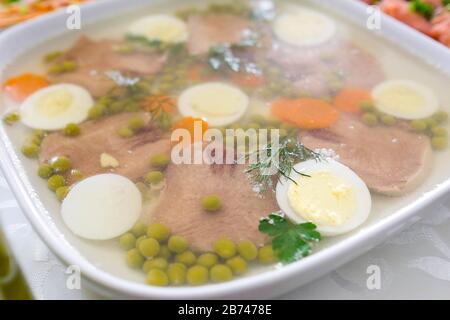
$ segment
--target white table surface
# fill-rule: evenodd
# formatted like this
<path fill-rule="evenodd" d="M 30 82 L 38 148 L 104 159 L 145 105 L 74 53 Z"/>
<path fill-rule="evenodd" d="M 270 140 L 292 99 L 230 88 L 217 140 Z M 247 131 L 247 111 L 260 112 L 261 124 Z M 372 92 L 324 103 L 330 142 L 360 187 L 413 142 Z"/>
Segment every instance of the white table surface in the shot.
<path fill-rule="evenodd" d="M 450 200 L 442 204 L 436 204 L 425 218 L 400 234 L 355 260 L 323 277 L 282 297 L 284 299 L 450 299 Z M 35 297 L 39 299 L 101 299 L 102 297 L 82 286 L 81 290 L 67 290 L 65 267 L 58 262 L 34 232 L 19 208 L 4 179 L 0 176 L 0 225 L 6 236 L 20 266 L 26 277 Z M 368 277 L 367 268 L 372 265 L 379 266 L 381 289 L 369 290 L 366 284 Z"/>

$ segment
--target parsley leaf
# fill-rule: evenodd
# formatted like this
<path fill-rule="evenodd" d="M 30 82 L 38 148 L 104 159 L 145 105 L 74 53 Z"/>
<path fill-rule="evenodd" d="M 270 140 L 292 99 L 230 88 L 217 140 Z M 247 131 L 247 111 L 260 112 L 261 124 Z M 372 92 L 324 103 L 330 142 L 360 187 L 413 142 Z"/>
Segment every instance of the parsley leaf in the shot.
<path fill-rule="evenodd" d="M 259 226 L 259 231 L 272 237 L 272 247 L 280 261 L 284 263 L 288 263 L 293 262 L 309 255 L 312 251 L 312 243 L 320 241 L 321 237 L 320 233 L 316 231 L 316 225 L 309 222 L 297 225 L 290 222 L 285 218 L 276 213 L 272 213 L 268 217 L 261 220 Z"/>
<path fill-rule="evenodd" d="M 434 8 L 432 4 L 425 2 L 422 0 L 414 0 L 410 2 L 410 10 L 417 13 L 421 15 L 428 20 L 429 20 L 433 17 L 434 13 Z"/>

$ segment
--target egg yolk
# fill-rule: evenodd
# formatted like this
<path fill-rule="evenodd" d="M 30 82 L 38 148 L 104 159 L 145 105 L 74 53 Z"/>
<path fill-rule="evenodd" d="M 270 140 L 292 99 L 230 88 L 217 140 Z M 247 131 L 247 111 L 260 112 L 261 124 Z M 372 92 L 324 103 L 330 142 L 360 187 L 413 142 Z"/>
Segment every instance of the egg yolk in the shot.
<path fill-rule="evenodd" d="M 71 106 L 73 102 L 73 95 L 68 91 L 64 89 L 48 92 L 38 99 L 37 104 L 38 113 L 42 115 L 49 116 L 49 117 L 56 116 L 68 110 Z"/>
<path fill-rule="evenodd" d="M 394 109 L 400 112 L 406 113 L 417 111 L 421 111 L 425 107 L 427 102 L 425 97 L 416 90 L 407 86 L 396 86 L 396 87 L 382 92 L 378 95 L 377 100 L 377 104 L 388 106 L 390 109 Z"/>
<path fill-rule="evenodd" d="M 318 225 L 324 226 L 337 227 L 344 225 L 355 214 L 356 208 L 356 204 L 354 194 L 351 186 L 339 177 L 328 171 L 321 171 L 310 174 L 310 177 L 301 177 L 288 188 L 288 200 L 291 207 L 297 214 L 306 220 Z"/>

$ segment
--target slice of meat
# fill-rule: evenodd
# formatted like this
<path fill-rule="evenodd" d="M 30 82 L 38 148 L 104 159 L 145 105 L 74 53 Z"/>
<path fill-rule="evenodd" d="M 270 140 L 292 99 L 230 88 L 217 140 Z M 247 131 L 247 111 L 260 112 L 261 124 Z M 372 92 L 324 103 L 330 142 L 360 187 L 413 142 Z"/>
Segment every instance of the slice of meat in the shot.
<path fill-rule="evenodd" d="M 150 170 L 149 161 L 152 155 L 163 153 L 170 154 L 170 141 L 162 137 L 160 131 L 151 123 L 149 114 L 145 113 L 124 113 L 97 120 L 88 121 L 80 125 L 81 133 L 78 137 L 67 137 L 59 132 L 54 132 L 45 137 L 41 146 L 40 161 L 47 161 L 53 157 L 58 156 L 66 156 L 71 160 L 72 168 L 80 170 L 84 177 L 107 172 L 112 172 L 123 175 L 134 181 L 139 179 Z M 139 116 L 143 118 L 147 123 L 146 127 L 130 138 L 123 138 L 118 135 L 117 130 L 127 125 L 129 118 Z M 119 163 L 118 168 L 105 168 L 101 166 L 100 157 L 103 152 L 115 158 Z"/>
<path fill-rule="evenodd" d="M 258 227 L 260 219 L 271 213 L 279 210 L 275 198 L 274 193 L 270 191 L 263 197 L 258 196 L 254 191 L 246 174 L 244 164 L 182 164 L 176 165 L 171 163 L 166 170 L 165 174 L 167 187 L 161 196 L 161 200 L 149 214 L 149 221 L 154 222 L 159 222 L 169 226 L 173 233 L 185 237 L 194 250 L 203 251 L 211 251 L 216 240 L 224 236 L 236 242 L 249 239 L 258 245 L 263 245 L 267 240 L 266 236 L 259 232 Z M 201 197 L 212 194 L 218 194 L 222 201 L 222 207 L 219 212 L 210 213 L 203 211 L 201 204 Z"/>
<path fill-rule="evenodd" d="M 413 133 L 399 127 L 387 127 L 383 126 L 369 127 L 360 122 L 355 116 L 343 113 L 337 123 L 330 128 L 326 129 L 306 131 L 299 136 L 306 147 L 314 149 L 318 148 L 333 149 L 337 154 L 341 162 L 351 168 L 359 175 L 372 191 L 391 196 L 397 196 L 413 190 L 424 180 L 430 162 L 431 152 L 429 139 L 425 136 Z"/>
<path fill-rule="evenodd" d="M 189 37 L 187 45 L 190 54 L 194 55 L 198 55 L 207 53 L 210 47 L 218 44 L 229 43 L 238 43 L 244 39 L 246 31 L 250 26 L 250 22 L 238 16 L 229 14 L 210 14 L 206 15 L 193 15 L 189 17 L 188 24 Z"/>
<path fill-rule="evenodd" d="M 369 53 L 354 44 L 347 42 L 338 42 L 334 41 L 317 47 L 301 49 L 275 41 L 268 53 L 269 59 L 280 66 L 286 77 L 290 79 L 297 88 L 312 96 L 319 97 L 324 97 L 331 96 L 335 89 L 335 84 L 329 79 L 340 79 L 341 85 L 347 87 L 371 88 L 380 82 L 385 78 L 384 73 L 378 61 Z"/>
<path fill-rule="evenodd" d="M 410 3 L 406 1 L 402 0 L 382 0 L 380 4 L 380 8 L 387 14 L 397 19 L 423 33 L 430 35 L 431 31 L 431 23 L 422 16 L 414 11 L 410 10 Z"/>
<path fill-rule="evenodd" d="M 74 60 L 77 64 L 77 69 L 73 72 L 51 75 L 49 77 L 51 81 L 60 83 L 67 82 L 77 84 L 84 87 L 88 90 L 96 97 L 106 94 L 116 83 L 104 73 L 108 71 L 118 71 L 126 75 L 141 75 L 154 74 L 160 71 L 166 61 L 166 55 L 142 52 L 120 53 L 114 49 L 121 43 L 113 40 L 104 40 L 94 41 L 85 36 L 81 36 L 77 41 L 72 48 L 67 51 L 59 60 Z"/>
<path fill-rule="evenodd" d="M 431 36 L 433 37 L 445 45 L 445 46 L 450 47 L 450 12 L 444 10 L 432 20 L 432 24 L 433 26 L 431 32 Z"/>

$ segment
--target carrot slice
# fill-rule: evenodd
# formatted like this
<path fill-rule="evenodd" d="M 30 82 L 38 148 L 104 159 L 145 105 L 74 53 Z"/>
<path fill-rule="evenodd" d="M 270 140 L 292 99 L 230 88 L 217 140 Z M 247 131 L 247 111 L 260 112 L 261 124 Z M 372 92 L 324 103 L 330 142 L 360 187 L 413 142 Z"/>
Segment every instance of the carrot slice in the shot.
<path fill-rule="evenodd" d="M 203 136 L 204 134 L 208 129 L 208 123 L 202 119 L 200 118 L 194 118 L 190 116 L 181 119 L 174 123 L 173 127 L 172 128 L 173 130 L 180 129 L 186 129 L 189 133 L 191 138 L 191 142 L 199 141 L 203 140 Z M 182 142 L 181 138 L 178 142 Z M 199 128 L 202 131 L 198 132 Z M 201 133 L 201 135 L 198 134 Z"/>
<path fill-rule="evenodd" d="M 357 113 L 361 111 L 360 107 L 361 103 L 366 101 L 371 102 L 372 100 L 371 94 L 367 90 L 354 88 L 350 88 L 348 89 L 344 89 L 339 92 L 334 99 L 333 103 L 336 108 L 342 111 L 354 113 Z"/>
<path fill-rule="evenodd" d="M 331 105 L 323 100 L 310 98 L 301 98 L 299 99 L 281 99 L 274 102 L 271 107 L 271 113 L 273 115 L 281 120 L 291 123 L 301 128 L 308 129 L 327 128 L 336 122 L 338 118 L 338 111 Z"/>
<path fill-rule="evenodd" d="M 233 82 L 240 86 L 253 88 L 258 87 L 264 84 L 265 83 L 265 79 L 261 76 L 259 75 L 249 74 L 233 73 L 232 77 L 231 78 Z"/>
<path fill-rule="evenodd" d="M 19 101 L 22 101 L 30 95 L 36 91 L 50 84 L 48 80 L 42 76 L 30 73 L 25 73 L 15 77 L 11 78 L 5 81 L 4 86 L 4 90 L 10 94 L 13 98 Z"/>

